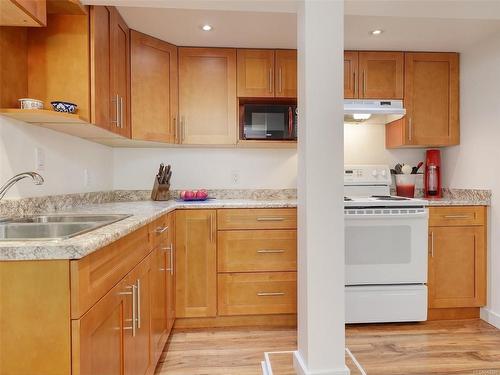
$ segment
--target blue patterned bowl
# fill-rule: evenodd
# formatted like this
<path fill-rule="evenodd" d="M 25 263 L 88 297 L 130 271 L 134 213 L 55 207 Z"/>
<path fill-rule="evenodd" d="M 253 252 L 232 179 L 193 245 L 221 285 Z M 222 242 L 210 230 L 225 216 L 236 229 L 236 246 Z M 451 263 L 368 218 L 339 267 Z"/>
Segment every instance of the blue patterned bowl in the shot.
<path fill-rule="evenodd" d="M 58 112 L 73 113 L 75 113 L 77 109 L 77 105 L 73 103 L 66 102 L 60 101 L 52 101 L 51 104 L 52 105 L 54 110 Z"/>

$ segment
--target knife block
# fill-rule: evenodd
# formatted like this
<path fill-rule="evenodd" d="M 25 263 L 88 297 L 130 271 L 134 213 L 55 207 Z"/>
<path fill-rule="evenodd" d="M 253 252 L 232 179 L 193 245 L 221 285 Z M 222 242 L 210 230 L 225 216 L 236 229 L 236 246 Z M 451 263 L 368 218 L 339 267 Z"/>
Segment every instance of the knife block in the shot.
<path fill-rule="evenodd" d="M 154 184 L 151 195 L 151 199 L 155 201 L 166 201 L 170 199 L 170 184 L 160 184 L 157 179 L 156 177 L 154 183 Z"/>

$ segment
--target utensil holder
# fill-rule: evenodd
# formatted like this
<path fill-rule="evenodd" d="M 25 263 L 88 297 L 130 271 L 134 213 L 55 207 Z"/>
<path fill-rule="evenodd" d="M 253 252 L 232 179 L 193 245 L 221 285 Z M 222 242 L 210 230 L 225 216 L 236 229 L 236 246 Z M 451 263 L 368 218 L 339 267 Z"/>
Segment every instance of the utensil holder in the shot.
<path fill-rule="evenodd" d="M 170 199 L 170 184 L 160 184 L 157 179 L 156 177 L 154 183 L 154 184 L 151 195 L 151 199 L 155 201 L 166 201 Z"/>

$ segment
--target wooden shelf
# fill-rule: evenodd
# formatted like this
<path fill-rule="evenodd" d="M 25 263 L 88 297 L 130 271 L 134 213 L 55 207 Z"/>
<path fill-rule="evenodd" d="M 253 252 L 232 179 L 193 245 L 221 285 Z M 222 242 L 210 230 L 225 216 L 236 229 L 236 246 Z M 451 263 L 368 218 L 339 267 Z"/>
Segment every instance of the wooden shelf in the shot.
<path fill-rule="evenodd" d="M 0 109 L 0 116 L 7 117 L 33 125 L 46 128 L 88 140 L 89 141 L 117 148 L 163 148 L 182 147 L 193 148 L 197 147 L 210 148 L 218 147 L 231 148 L 297 148 L 297 142 L 293 141 L 258 141 L 240 140 L 237 144 L 229 145 L 183 145 L 157 142 L 131 139 L 124 137 L 88 122 L 83 118 L 76 114 L 72 114 L 57 112 L 50 110 L 40 110 L 12 109 L 8 108 L 6 109 Z"/>

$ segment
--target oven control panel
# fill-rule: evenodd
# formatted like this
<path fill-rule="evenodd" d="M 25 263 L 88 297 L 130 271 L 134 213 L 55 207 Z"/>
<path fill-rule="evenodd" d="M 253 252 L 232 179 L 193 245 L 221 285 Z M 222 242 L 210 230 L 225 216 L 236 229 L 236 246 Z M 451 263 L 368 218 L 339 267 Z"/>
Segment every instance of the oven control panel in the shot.
<path fill-rule="evenodd" d="M 389 167 L 386 165 L 344 165 L 344 185 L 391 185 L 391 176 Z"/>

